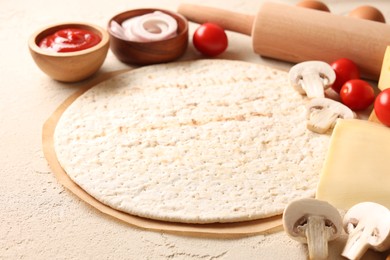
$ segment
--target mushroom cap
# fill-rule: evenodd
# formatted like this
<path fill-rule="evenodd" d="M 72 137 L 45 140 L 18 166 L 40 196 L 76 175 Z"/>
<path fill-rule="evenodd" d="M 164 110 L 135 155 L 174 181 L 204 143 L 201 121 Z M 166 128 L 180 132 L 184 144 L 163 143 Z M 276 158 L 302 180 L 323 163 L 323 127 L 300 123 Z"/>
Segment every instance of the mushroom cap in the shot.
<path fill-rule="evenodd" d="M 330 87 L 334 82 L 336 78 L 336 75 L 332 67 L 328 63 L 321 61 L 307 61 L 296 64 L 292 67 L 289 72 L 289 76 L 290 82 L 293 86 L 295 88 L 302 94 L 306 93 L 305 92 L 302 87 L 300 82 L 305 76 L 310 75 L 318 75 L 318 78 L 321 78 L 323 82 L 324 88 Z"/>
<path fill-rule="evenodd" d="M 324 218 L 325 226 L 332 227 L 334 231 L 332 236 L 328 240 L 332 240 L 336 238 L 341 234 L 342 230 L 342 220 L 340 215 L 337 209 L 326 201 L 316 200 L 318 199 L 305 198 L 307 199 L 302 199 L 291 202 L 285 209 L 283 215 L 283 224 L 284 228 L 288 235 L 297 240 L 301 242 L 307 242 L 306 237 L 302 236 L 298 231 L 298 226 L 304 225 L 307 221 L 309 216 L 319 216 Z"/>
<path fill-rule="evenodd" d="M 381 244 L 385 242 L 390 245 L 390 241 L 387 241 L 390 234 L 390 210 L 384 206 L 380 204 L 372 202 L 363 202 L 355 205 L 348 210 L 343 219 L 343 223 L 344 229 L 347 233 L 351 233 L 348 227 L 350 223 L 354 228 L 361 222 L 365 222 L 367 228 L 372 228 L 373 233 L 375 233 L 375 239 L 370 240 L 370 245 L 376 247 L 381 246 Z"/>

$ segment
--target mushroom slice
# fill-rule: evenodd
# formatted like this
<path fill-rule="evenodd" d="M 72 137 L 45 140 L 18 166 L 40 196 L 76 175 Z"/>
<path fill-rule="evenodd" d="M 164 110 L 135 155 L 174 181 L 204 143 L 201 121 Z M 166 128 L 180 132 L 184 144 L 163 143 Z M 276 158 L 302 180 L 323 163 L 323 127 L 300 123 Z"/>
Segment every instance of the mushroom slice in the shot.
<path fill-rule="evenodd" d="M 328 256 L 328 241 L 336 239 L 341 234 L 342 228 L 342 219 L 337 209 L 327 202 L 314 199 L 303 199 L 294 201 L 285 208 L 283 215 L 283 225 L 287 234 L 297 241 L 308 244 L 309 255 L 310 259 L 326 259 Z"/>
<path fill-rule="evenodd" d="M 345 247 L 342 253 L 343 256 L 349 259 L 360 259 L 369 247 L 377 251 L 384 251 L 390 248 L 390 210 L 387 208 L 379 204 L 371 202 L 363 202 L 353 206 L 353 207 L 348 210 L 343 219 L 343 225 L 345 230 L 348 234 L 348 239 Z"/>
<path fill-rule="evenodd" d="M 298 92 L 302 94 L 306 94 L 310 98 L 321 97 L 325 97 L 324 91 L 331 86 L 334 82 L 336 78 L 336 74 L 332 68 L 328 63 L 320 61 L 308 61 L 299 63 L 294 66 L 290 69 L 289 74 L 290 83 Z"/>
<path fill-rule="evenodd" d="M 340 118 L 349 119 L 356 118 L 356 114 L 350 109 L 346 106 L 339 102 L 326 98 L 312 98 L 306 106 L 307 110 L 307 128 L 312 131 L 317 133 L 322 134 L 326 132 L 330 129 L 334 127 L 337 119 Z"/>

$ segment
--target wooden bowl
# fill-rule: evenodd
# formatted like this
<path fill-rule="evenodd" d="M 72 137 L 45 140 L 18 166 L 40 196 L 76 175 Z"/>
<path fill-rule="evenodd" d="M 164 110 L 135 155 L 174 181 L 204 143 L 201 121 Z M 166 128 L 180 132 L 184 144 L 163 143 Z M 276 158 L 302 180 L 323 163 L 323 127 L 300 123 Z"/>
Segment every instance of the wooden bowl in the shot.
<path fill-rule="evenodd" d="M 109 20 L 108 27 L 108 31 L 110 35 L 110 49 L 119 60 L 125 63 L 137 65 L 145 65 L 161 63 L 172 61 L 183 55 L 187 48 L 188 44 L 188 22 L 186 18 L 180 14 L 160 9 L 134 9 L 136 10 L 131 10 L 118 14 Z M 110 28 L 111 21 L 115 21 L 119 24 L 128 19 L 150 13 L 154 12 L 159 11 L 167 14 L 171 16 L 176 20 L 178 25 L 177 36 L 166 40 L 147 42 L 138 42 L 121 39 L 112 34 Z"/>
<path fill-rule="evenodd" d="M 104 29 L 98 26 L 86 23 L 63 23 L 46 27 L 34 33 L 29 40 L 29 50 L 36 64 L 42 71 L 55 80 L 66 82 L 73 82 L 80 81 L 87 78 L 99 70 L 105 60 L 109 47 L 109 35 Z M 43 49 L 38 46 L 39 42 L 45 37 L 54 33 L 59 30 L 67 28 L 86 29 L 98 34 L 101 38 L 101 41 L 96 45 L 90 48 L 83 50 L 71 52 L 56 52 Z"/>

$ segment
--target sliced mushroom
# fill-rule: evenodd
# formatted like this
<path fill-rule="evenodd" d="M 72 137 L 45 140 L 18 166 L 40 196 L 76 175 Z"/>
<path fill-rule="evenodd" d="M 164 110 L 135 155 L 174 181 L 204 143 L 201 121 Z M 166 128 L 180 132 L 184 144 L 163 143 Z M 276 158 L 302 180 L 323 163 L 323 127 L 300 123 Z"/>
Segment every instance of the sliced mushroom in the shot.
<path fill-rule="evenodd" d="M 308 61 L 299 63 L 294 66 L 290 69 L 289 74 L 290 83 L 300 94 L 306 94 L 310 98 L 320 97 L 324 97 L 324 93 L 325 89 L 329 88 L 334 82 L 336 78 L 336 74 L 332 68 L 328 63 L 320 61 Z"/>
<path fill-rule="evenodd" d="M 353 207 L 348 210 L 343 219 L 343 225 L 345 230 L 348 234 L 348 239 L 345 247 L 342 253 L 343 256 L 349 259 L 360 259 L 367 250 L 368 248 L 372 248 L 377 251 L 384 251 L 390 248 L 390 210 L 387 208 L 379 204 L 371 202 L 363 202 L 353 206 Z"/>
<path fill-rule="evenodd" d="M 339 102 L 326 98 L 312 98 L 306 106 L 307 110 L 307 128 L 312 131 L 318 133 L 322 134 L 326 132 L 330 129 L 334 127 L 337 119 L 340 118 L 349 119 L 356 118 L 356 114 L 350 109 L 346 106 Z"/>
<path fill-rule="evenodd" d="M 294 239 L 302 243 L 308 243 L 309 259 L 326 259 L 328 256 L 328 241 L 336 239 L 341 234 L 342 228 L 342 219 L 337 209 L 327 202 L 314 199 L 303 199 L 294 201 L 285 208 L 283 215 L 283 225 L 286 233 Z"/>

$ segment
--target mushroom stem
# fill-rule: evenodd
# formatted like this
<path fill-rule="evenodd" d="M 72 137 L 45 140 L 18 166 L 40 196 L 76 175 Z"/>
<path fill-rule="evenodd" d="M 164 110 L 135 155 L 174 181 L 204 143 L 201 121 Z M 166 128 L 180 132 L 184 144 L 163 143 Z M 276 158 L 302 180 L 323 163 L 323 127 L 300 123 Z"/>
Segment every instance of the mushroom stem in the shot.
<path fill-rule="evenodd" d="M 306 91 L 306 94 L 308 98 L 312 98 L 319 97 L 317 98 L 325 97 L 324 90 L 324 86 L 325 84 L 323 79 L 317 75 L 313 74 L 306 74 L 308 75 L 304 75 L 301 81 L 302 88 Z"/>
<path fill-rule="evenodd" d="M 324 218 L 320 216 L 309 216 L 307 220 L 307 224 L 303 227 L 305 231 L 305 233 L 307 240 L 309 254 L 309 258 L 318 260 L 323 259 L 327 259 L 328 255 L 328 241 L 332 233 L 331 228 L 327 227 Z"/>
<path fill-rule="evenodd" d="M 333 124 L 334 125 L 336 120 L 339 116 L 339 114 L 332 110 L 317 110 L 310 113 L 308 122 L 307 123 L 307 128 L 312 131 L 318 133 L 322 134 L 326 132 L 329 129 L 333 128 Z"/>
<path fill-rule="evenodd" d="M 363 224 L 359 223 L 354 230 L 352 227 L 348 229 L 352 231 L 350 232 L 346 245 L 341 255 L 349 259 L 353 259 L 356 260 L 360 259 L 363 255 L 368 249 L 369 247 L 369 243 L 368 241 L 371 235 L 372 231 L 372 229 L 368 228 Z M 352 226 L 354 224 L 348 223 Z"/>

